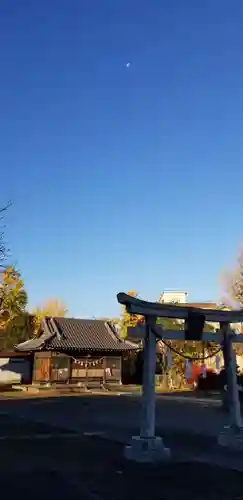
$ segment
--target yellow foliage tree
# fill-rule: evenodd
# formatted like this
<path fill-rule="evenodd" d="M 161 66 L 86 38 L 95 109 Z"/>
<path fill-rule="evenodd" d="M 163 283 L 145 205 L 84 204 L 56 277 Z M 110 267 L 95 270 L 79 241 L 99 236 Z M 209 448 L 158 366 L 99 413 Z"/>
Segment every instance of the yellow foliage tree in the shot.
<path fill-rule="evenodd" d="M 0 348 L 5 349 L 12 349 L 16 345 L 29 339 L 33 336 L 34 330 L 34 318 L 27 312 L 23 312 L 14 317 L 9 320 L 5 327 L 4 332 L 0 339 Z"/>
<path fill-rule="evenodd" d="M 33 332 L 32 325 L 32 319 L 26 310 L 27 304 L 27 294 L 24 288 L 24 285 L 19 272 L 12 266 L 8 266 L 2 270 L 0 281 L 0 329 L 1 333 L 0 348 L 11 348 L 15 345 L 30 338 Z"/>
<path fill-rule="evenodd" d="M 45 318 L 46 316 L 53 317 L 61 317 L 65 316 L 67 312 L 67 308 L 65 304 L 59 299 L 55 299 L 46 299 L 42 305 L 35 308 L 32 312 L 34 318 L 35 332 L 37 332 L 40 326 L 41 320 Z"/>
<path fill-rule="evenodd" d="M 25 312 L 28 300 L 26 290 L 25 292 L 24 285 L 20 273 L 13 266 L 9 266 L 2 270 L 0 281 L 0 327 L 2 328 L 6 326 L 8 322 L 12 320 L 15 317 Z"/>
<path fill-rule="evenodd" d="M 142 318 L 141 315 L 131 314 L 127 313 L 126 308 L 125 306 L 122 306 L 122 310 L 121 327 L 121 335 L 123 338 L 127 337 L 127 328 L 131 326 L 135 326 L 140 319 Z M 137 297 L 137 293 L 135 290 L 131 290 L 127 292 L 129 296 Z"/>

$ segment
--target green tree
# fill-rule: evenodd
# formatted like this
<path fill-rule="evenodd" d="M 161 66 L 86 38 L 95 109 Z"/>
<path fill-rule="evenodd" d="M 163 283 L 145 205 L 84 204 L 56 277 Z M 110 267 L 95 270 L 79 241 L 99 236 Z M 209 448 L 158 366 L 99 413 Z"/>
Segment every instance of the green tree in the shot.
<path fill-rule="evenodd" d="M 170 377 L 184 380 L 185 368 L 185 361 L 186 357 L 192 360 L 192 362 L 200 364 L 203 363 L 203 357 L 212 355 L 217 350 L 218 346 L 213 342 L 191 341 L 172 340 L 172 341 L 165 340 L 163 352 L 166 357 L 168 346 L 171 350 L 172 358 L 172 366 L 170 370 Z M 157 323 L 162 325 L 164 330 L 184 330 L 184 323 L 172 318 L 158 318 Z M 214 328 L 211 324 L 206 322 L 203 330 L 213 332 Z"/>
<path fill-rule="evenodd" d="M 26 309 L 28 301 L 26 292 L 24 288 L 23 280 L 21 278 L 20 272 L 12 266 L 8 266 L 1 272 L 0 291 L 1 308 L 0 321 L 0 327 L 1 333 L 0 348 L 13 348 L 15 344 L 28 339 L 33 331 L 31 327 L 32 320 Z"/>
<path fill-rule="evenodd" d="M 139 315 L 134 314 L 130 314 L 126 311 L 126 307 L 122 305 L 122 312 L 120 324 L 121 330 L 121 337 L 126 339 L 127 335 L 127 331 L 128 327 L 134 326 L 138 325 L 137 324 L 143 317 Z M 129 296 L 130 295 L 134 297 L 137 297 L 137 292 L 134 290 L 132 290 L 127 292 Z"/>
<path fill-rule="evenodd" d="M 5 264 L 9 253 L 5 243 L 3 226 L 3 218 L 11 203 L 9 203 L 0 209 L 0 226 L 3 228 L 0 231 L 0 268 L 1 272 L 0 281 L 0 349 L 9 349 L 13 348 L 15 344 L 26 340 L 33 334 L 32 319 L 26 310 L 27 302 L 27 296 L 21 276 L 19 271 L 13 266 Z"/>
<path fill-rule="evenodd" d="M 34 318 L 35 332 L 37 332 L 40 326 L 41 320 L 48 316 L 51 317 L 61 317 L 65 316 L 67 312 L 67 308 L 66 306 L 60 299 L 56 298 L 56 299 L 46 299 L 42 305 L 35 308 L 32 312 Z"/>
<path fill-rule="evenodd" d="M 25 341 L 29 339 L 33 336 L 34 332 L 34 317 L 27 312 L 23 312 L 15 316 L 9 320 L 4 329 L 2 337 L 0 339 L 0 345 L 2 349 L 12 349 L 16 345 Z"/>
<path fill-rule="evenodd" d="M 164 367 L 168 348 L 171 348 L 172 360 L 172 367 L 170 370 L 170 377 L 184 380 L 185 366 L 185 356 L 189 358 L 201 358 L 192 362 L 202 364 L 204 356 L 209 356 L 215 353 L 218 347 L 214 342 L 184 341 L 176 340 L 170 341 L 165 339 L 164 343 L 160 342 L 156 352 L 160 352 L 161 363 Z M 124 338 L 127 336 L 127 330 L 128 326 L 135 326 L 140 323 L 144 323 L 144 316 L 132 315 L 126 312 L 126 308 L 123 306 L 122 310 L 121 331 Z M 157 320 L 157 324 L 160 324 L 164 330 L 184 330 L 184 323 L 176 319 L 170 318 L 159 318 Z M 205 323 L 204 331 L 214 331 L 214 327 L 209 323 Z M 130 294 L 135 296 L 135 291 Z"/>
<path fill-rule="evenodd" d="M 2 272 L 1 276 L 0 289 L 1 311 L 0 322 L 0 326 L 3 326 L 14 317 L 15 317 L 25 312 L 27 305 L 28 301 L 27 294 L 24 288 L 24 285 L 19 272 L 12 266 L 7 266 Z"/>

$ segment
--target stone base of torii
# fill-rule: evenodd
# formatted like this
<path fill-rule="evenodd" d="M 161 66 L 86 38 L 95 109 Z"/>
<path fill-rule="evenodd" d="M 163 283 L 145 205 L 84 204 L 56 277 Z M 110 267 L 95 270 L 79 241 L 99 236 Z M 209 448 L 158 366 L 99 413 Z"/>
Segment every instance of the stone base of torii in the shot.
<path fill-rule="evenodd" d="M 218 437 L 218 444 L 237 450 L 243 450 L 243 429 L 237 381 L 236 366 L 236 358 L 231 344 L 243 342 L 243 335 L 235 334 L 229 326 L 233 323 L 243 323 L 243 311 L 203 310 L 185 306 L 147 302 L 121 292 L 117 296 L 118 302 L 126 307 L 127 313 L 143 315 L 145 319 L 145 326 L 134 327 L 140 338 L 142 333 L 144 341 L 144 356 L 142 402 L 142 412 L 139 436 L 134 436 L 130 445 L 125 448 L 125 458 L 139 462 L 151 462 L 166 461 L 170 459 L 170 450 L 164 446 L 163 438 L 155 436 L 155 404 L 156 400 L 155 387 L 156 343 L 156 338 L 164 339 L 191 340 L 199 341 L 200 340 L 213 341 L 217 344 L 222 344 L 227 383 L 227 394 L 230 411 L 229 425 L 221 430 Z M 164 317 L 185 320 L 185 331 L 164 330 L 156 323 L 157 317 Z M 203 332 L 205 321 L 220 323 L 220 329 L 215 332 Z"/>

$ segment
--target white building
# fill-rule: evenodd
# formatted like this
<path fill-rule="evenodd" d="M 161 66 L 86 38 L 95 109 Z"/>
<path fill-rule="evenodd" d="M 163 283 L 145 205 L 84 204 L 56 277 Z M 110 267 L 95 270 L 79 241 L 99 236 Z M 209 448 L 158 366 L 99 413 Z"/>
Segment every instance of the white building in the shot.
<path fill-rule="evenodd" d="M 187 302 L 187 292 L 182 291 L 170 290 L 169 291 L 165 291 L 160 294 L 158 301 L 160 303 L 176 303 L 181 304 L 179 303 L 186 304 Z"/>

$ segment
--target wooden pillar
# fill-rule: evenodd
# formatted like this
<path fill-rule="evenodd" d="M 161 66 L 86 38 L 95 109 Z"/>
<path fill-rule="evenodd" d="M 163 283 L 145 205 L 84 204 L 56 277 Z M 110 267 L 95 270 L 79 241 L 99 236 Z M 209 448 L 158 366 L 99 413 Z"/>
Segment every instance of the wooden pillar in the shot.
<path fill-rule="evenodd" d="M 85 387 L 88 388 L 88 383 L 89 367 L 88 360 L 88 356 L 86 356 L 86 367 L 85 365 L 86 371 L 86 376 Z"/>
<path fill-rule="evenodd" d="M 73 358 L 69 357 L 69 373 L 68 380 L 68 384 L 71 384 L 72 382 L 72 359 Z"/>

